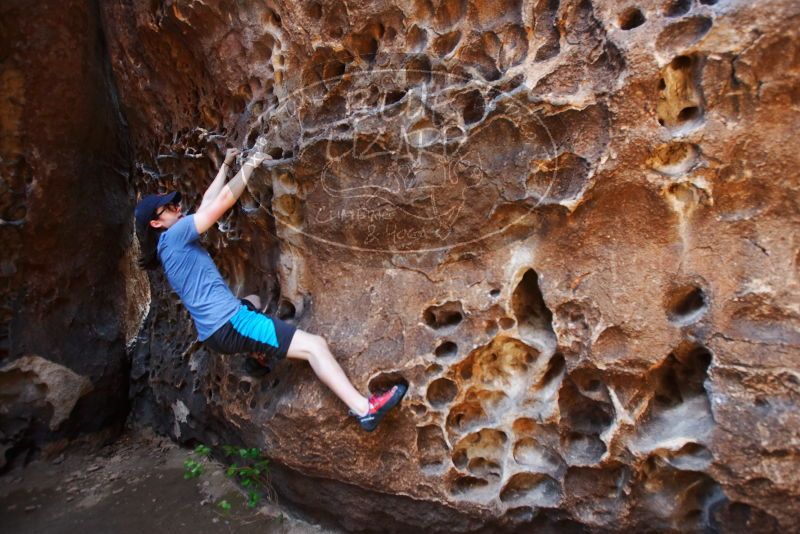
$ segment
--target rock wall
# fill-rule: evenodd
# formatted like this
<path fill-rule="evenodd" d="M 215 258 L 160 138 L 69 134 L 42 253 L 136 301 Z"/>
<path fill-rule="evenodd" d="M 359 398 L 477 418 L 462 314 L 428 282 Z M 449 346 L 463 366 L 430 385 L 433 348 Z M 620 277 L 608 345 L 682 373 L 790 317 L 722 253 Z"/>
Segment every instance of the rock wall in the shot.
<path fill-rule="evenodd" d="M 85 432 L 123 424 L 128 410 L 127 390 L 129 369 L 125 343 L 135 336 L 149 296 L 141 275 L 131 269 L 132 200 L 131 151 L 116 101 L 96 2 L 38 2 L 6 1 L 0 7 L 0 248 L 0 466 L 18 455 Z"/>
<path fill-rule="evenodd" d="M 769 532 L 793 527 L 800 513 L 798 394 L 800 390 L 797 224 L 800 8 L 791 1 L 677 0 L 627 3 L 581 0 L 419 0 L 404 2 L 110 2 L 102 4 L 112 64 L 133 137 L 137 186 L 142 193 L 179 187 L 196 207 L 227 145 L 249 149 L 260 134 L 268 138 L 272 160 L 257 172 L 240 204 L 205 240 L 236 292 L 262 294 L 270 311 L 326 338 L 357 386 L 366 392 L 403 379 L 411 386 L 403 407 L 374 434 L 363 433 L 306 366 L 290 361 L 262 379 L 245 376 L 237 358 L 222 358 L 197 345 L 189 317 L 156 273 L 154 304 L 136 348 L 133 371 L 137 415 L 184 441 L 239 442 L 267 448 L 276 463 L 275 481 L 284 495 L 355 530 L 470 531 L 500 529 Z"/>

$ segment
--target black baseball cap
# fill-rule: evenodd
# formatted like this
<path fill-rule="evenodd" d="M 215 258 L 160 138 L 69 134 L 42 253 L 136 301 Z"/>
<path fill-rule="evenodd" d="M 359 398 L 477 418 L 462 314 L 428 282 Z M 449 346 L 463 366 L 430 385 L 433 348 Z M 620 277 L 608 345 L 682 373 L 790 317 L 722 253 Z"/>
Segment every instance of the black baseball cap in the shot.
<path fill-rule="evenodd" d="M 165 194 L 154 194 L 143 197 L 137 204 L 135 210 L 135 217 L 137 225 L 143 228 L 147 226 L 149 222 L 155 218 L 155 212 L 157 208 L 169 204 L 176 204 L 180 202 L 181 198 L 181 193 L 177 191 L 173 191 Z"/>

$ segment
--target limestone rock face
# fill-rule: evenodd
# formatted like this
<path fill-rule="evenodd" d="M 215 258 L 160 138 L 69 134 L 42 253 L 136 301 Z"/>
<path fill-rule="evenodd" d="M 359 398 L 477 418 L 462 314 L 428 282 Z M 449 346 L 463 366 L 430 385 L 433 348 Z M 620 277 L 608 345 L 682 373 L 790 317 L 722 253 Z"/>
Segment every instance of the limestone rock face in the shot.
<path fill-rule="evenodd" d="M 197 344 L 190 319 L 156 273 L 154 301 L 133 362 L 137 414 L 183 440 L 232 441 L 265 447 L 277 464 L 275 478 L 284 495 L 353 529 L 471 531 L 484 528 L 582 530 L 770 532 L 795 525 L 799 515 L 800 371 L 797 128 L 800 123 L 800 7 L 795 1 L 647 0 L 635 4 L 582 0 L 421 0 L 402 2 L 218 2 L 104 2 L 102 6 L 112 65 L 135 148 L 137 186 L 143 193 L 178 187 L 196 208 L 227 144 L 249 150 L 259 135 L 267 138 L 273 159 L 256 172 L 240 205 L 204 241 L 239 296 L 258 291 L 268 302 L 268 310 L 326 338 L 357 387 L 376 391 L 399 379 L 411 386 L 403 405 L 373 434 L 363 433 L 305 365 L 289 361 L 259 380 L 242 374 L 238 359 L 219 357 Z"/>
<path fill-rule="evenodd" d="M 48 442 L 113 425 L 121 426 L 128 411 L 127 389 L 129 369 L 125 343 L 135 337 L 149 300 L 144 276 L 131 269 L 131 204 L 133 199 L 129 145 L 115 97 L 97 3 L 81 1 L 29 2 L 12 0 L 0 4 L 0 237 L 0 377 L 0 464 Z"/>

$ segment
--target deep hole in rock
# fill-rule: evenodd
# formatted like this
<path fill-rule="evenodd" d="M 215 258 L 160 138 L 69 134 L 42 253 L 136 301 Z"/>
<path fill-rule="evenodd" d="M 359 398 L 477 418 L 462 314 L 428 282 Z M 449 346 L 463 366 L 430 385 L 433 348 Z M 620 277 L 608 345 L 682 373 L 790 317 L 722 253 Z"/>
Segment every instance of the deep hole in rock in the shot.
<path fill-rule="evenodd" d="M 677 366 L 677 361 L 673 355 L 670 355 L 662 366 L 655 372 L 656 382 L 656 386 L 654 392 L 654 400 L 659 406 L 666 407 L 675 406 L 683 401 L 677 376 L 675 370 Z"/>
<path fill-rule="evenodd" d="M 473 375 L 471 366 L 465 366 L 461 368 L 460 373 L 459 373 L 462 379 L 466 381 L 471 379 Z"/>
<path fill-rule="evenodd" d="M 515 324 L 515 320 L 509 317 L 501 317 L 499 320 L 499 324 L 502 329 L 507 330 L 513 328 Z"/>
<path fill-rule="evenodd" d="M 485 458 L 480 457 L 471 459 L 468 463 L 467 468 L 468 471 L 477 476 L 492 480 L 499 480 L 502 473 L 502 468 L 498 463 L 488 460 Z"/>
<path fill-rule="evenodd" d="M 701 112 L 699 106 L 690 106 L 682 108 L 677 117 L 679 122 L 685 122 L 690 121 L 696 119 L 700 116 Z"/>
<path fill-rule="evenodd" d="M 283 150 L 279 147 L 274 147 L 267 150 L 267 153 L 272 159 L 276 160 L 283 159 Z M 255 139 L 252 141 L 255 142 Z"/>
<path fill-rule="evenodd" d="M 552 325 L 552 314 L 545 304 L 539 285 L 537 273 L 532 269 L 528 269 L 513 292 L 511 302 L 512 308 L 517 320 L 519 331 L 522 337 L 527 340 L 537 341 L 545 347 L 555 345 L 556 337 Z"/>
<path fill-rule="evenodd" d="M 488 424 L 490 418 L 487 412 L 493 413 L 501 410 L 507 397 L 503 392 L 470 389 L 467 393 L 465 400 L 457 404 L 451 408 L 446 420 L 446 426 L 449 433 L 457 433 L 466 432 L 480 425 Z"/>
<path fill-rule="evenodd" d="M 458 31 L 454 31 L 437 37 L 433 42 L 432 48 L 435 54 L 440 57 L 446 56 L 454 50 L 458 44 L 461 38 L 461 33 Z"/>
<path fill-rule="evenodd" d="M 670 53 L 678 52 L 686 49 L 699 41 L 706 35 L 713 25 L 712 19 L 704 16 L 692 16 L 680 20 L 665 28 L 658 36 L 656 40 L 656 47 L 663 52 Z"/>
<path fill-rule="evenodd" d="M 537 473 L 517 473 L 511 477 L 504 487 L 500 494 L 500 500 L 503 502 L 514 502 L 522 500 L 528 501 L 540 506 L 554 506 L 559 502 L 561 495 L 561 490 L 558 482 L 548 475 Z"/>
<path fill-rule="evenodd" d="M 490 290 L 489 295 L 493 298 L 495 298 L 499 296 L 501 292 L 502 291 L 498 288 L 494 288 Z"/>
<path fill-rule="evenodd" d="M 692 3 L 692 0 L 673 0 L 664 5 L 662 9 L 663 14 L 668 17 L 675 17 L 684 15 L 690 11 Z"/>
<path fill-rule="evenodd" d="M 439 305 L 430 306 L 423 312 L 423 320 L 431 329 L 440 329 L 457 326 L 463 320 L 464 316 L 463 308 L 461 302 L 455 301 L 449 301 Z"/>
<path fill-rule="evenodd" d="M 619 27 L 623 30 L 630 30 L 640 26 L 645 23 L 646 19 L 644 15 L 639 8 L 631 7 L 624 11 L 619 17 Z"/>
<path fill-rule="evenodd" d="M 434 375 L 440 373 L 442 370 L 442 366 L 438 364 L 435 363 L 428 366 L 425 371 L 427 375 Z"/>
<path fill-rule="evenodd" d="M 440 357 L 451 357 L 457 355 L 458 349 L 457 344 L 451 341 L 444 341 L 438 345 L 434 351 L 435 356 Z"/>
<path fill-rule="evenodd" d="M 611 424 L 614 418 L 614 409 L 610 402 L 602 402 L 583 395 L 580 391 L 572 378 L 566 378 L 562 384 L 558 399 L 562 422 L 572 430 L 582 433 L 599 435 Z"/>
<path fill-rule="evenodd" d="M 701 71 L 703 63 L 702 59 L 694 56 L 678 55 L 662 70 L 663 87 L 659 88 L 658 102 L 656 108 L 659 123 L 669 128 L 689 128 L 699 124 L 703 116 L 703 103 L 702 88 L 700 82 L 702 76 Z"/>
<path fill-rule="evenodd" d="M 403 384 L 407 386 L 410 385 L 408 381 L 400 372 L 382 372 L 373 377 L 369 380 L 368 389 L 373 394 L 381 393 L 389 390 L 393 386 L 397 384 Z"/>
<path fill-rule="evenodd" d="M 276 314 L 278 318 L 282 320 L 293 319 L 295 318 L 296 310 L 294 304 L 290 301 L 285 299 L 281 299 L 279 303 L 278 309 Z"/>
<path fill-rule="evenodd" d="M 684 55 L 680 55 L 673 58 L 670 63 L 670 67 L 674 70 L 686 70 L 691 68 L 692 64 L 692 58 Z"/>
<path fill-rule="evenodd" d="M 384 100 L 384 104 L 388 106 L 396 103 L 400 101 L 406 95 L 406 91 L 389 91 L 385 96 Z"/>
<path fill-rule="evenodd" d="M 406 63 L 405 68 L 405 77 L 408 84 L 413 85 L 424 83 L 430 81 L 432 72 L 430 59 L 424 55 L 419 55 L 409 59 Z"/>
<path fill-rule="evenodd" d="M 712 361 L 712 353 L 704 346 L 698 345 L 693 347 L 686 352 L 675 350 L 676 358 L 680 363 L 678 370 L 678 378 L 686 391 L 695 394 L 705 394 L 705 388 L 704 384 L 707 377 L 708 369 Z"/>
<path fill-rule="evenodd" d="M 535 23 L 534 26 L 534 34 L 536 41 L 542 43 L 537 50 L 535 56 L 534 61 L 544 61 L 554 57 L 560 52 L 560 38 L 558 14 L 560 4 L 559 0 L 538 0 L 534 6 Z"/>
<path fill-rule="evenodd" d="M 456 385 L 452 380 L 445 378 L 439 378 L 430 383 L 427 389 L 427 398 L 431 405 L 435 407 L 440 407 L 452 401 L 456 396 L 458 392 L 458 389 Z"/>
<path fill-rule="evenodd" d="M 331 60 L 325 63 L 323 70 L 323 78 L 327 84 L 337 81 L 344 74 L 345 70 L 345 64 L 337 60 Z"/>
<path fill-rule="evenodd" d="M 502 476 L 502 465 L 506 452 L 507 435 L 502 431 L 490 428 L 485 428 L 465 436 L 454 446 L 453 463 L 461 469 L 467 468 L 472 474 L 497 482 Z"/>
<path fill-rule="evenodd" d="M 690 284 L 673 288 L 667 296 L 667 301 L 666 305 L 668 318 L 673 322 L 683 324 L 687 324 L 696 320 L 704 313 L 707 307 L 707 301 L 704 291 L 697 285 Z"/>
<path fill-rule="evenodd" d="M 463 120 L 465 125 L 476 123 L 482 120 L 485 112 L 484 99 L 480 92 L 476 89 L 461 95 L 457 98 L 458 103 L 461 107 Z"/>
<path fill-rule="evenodd" d="M 354 55 L 356 55 L 367 61 L 374 61 L 379 45 L 378 40 L 373 36 L 365 32 L 360 34 L 352 34 L 345 39 L 343 45 Z"/>
<path fill-rule="evenodd" d="M 668 356 L 652 373 L 655 381 L 654 394 L 654 400 L 657 405 L 663 407 L 673 407 L 689 399 L 706 393 L 704 384 L 707 377 L 708 368 L 712 360 L 712 354 L 707 348 L 701 345 L 691 344 L 687 346 L 681 346 Z"/>
<path fill-rule="evenodd" d="M 565 357 L 561 354 L 557 352 L 548 363 L 547 369 L 540 382 L 537 386 L 540 388 L 544 387 L 556 379 L 561 376 L 566 366 Z"/>
<path fill-rule="evenodd" d="M 256 129 L 255 129 L 249 133 L 246 139 L 246 143 L 249 147 L 250 146 L 254 145 L 258 137 L 260 132 Z"/>

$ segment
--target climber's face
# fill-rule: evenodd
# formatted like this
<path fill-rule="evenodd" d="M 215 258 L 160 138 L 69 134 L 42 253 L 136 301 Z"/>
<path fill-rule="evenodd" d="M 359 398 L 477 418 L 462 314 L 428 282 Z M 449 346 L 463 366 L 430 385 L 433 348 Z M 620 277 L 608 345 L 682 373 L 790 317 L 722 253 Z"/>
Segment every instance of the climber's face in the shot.
<path fill-rule="evenodd" d="M 184 216 L 181 210 L 180 204 L 167 204 L 156 209 L 154 217 L 150 222 L 150 225 L 154 228 L 163 229 L 167 229 Z"/>

